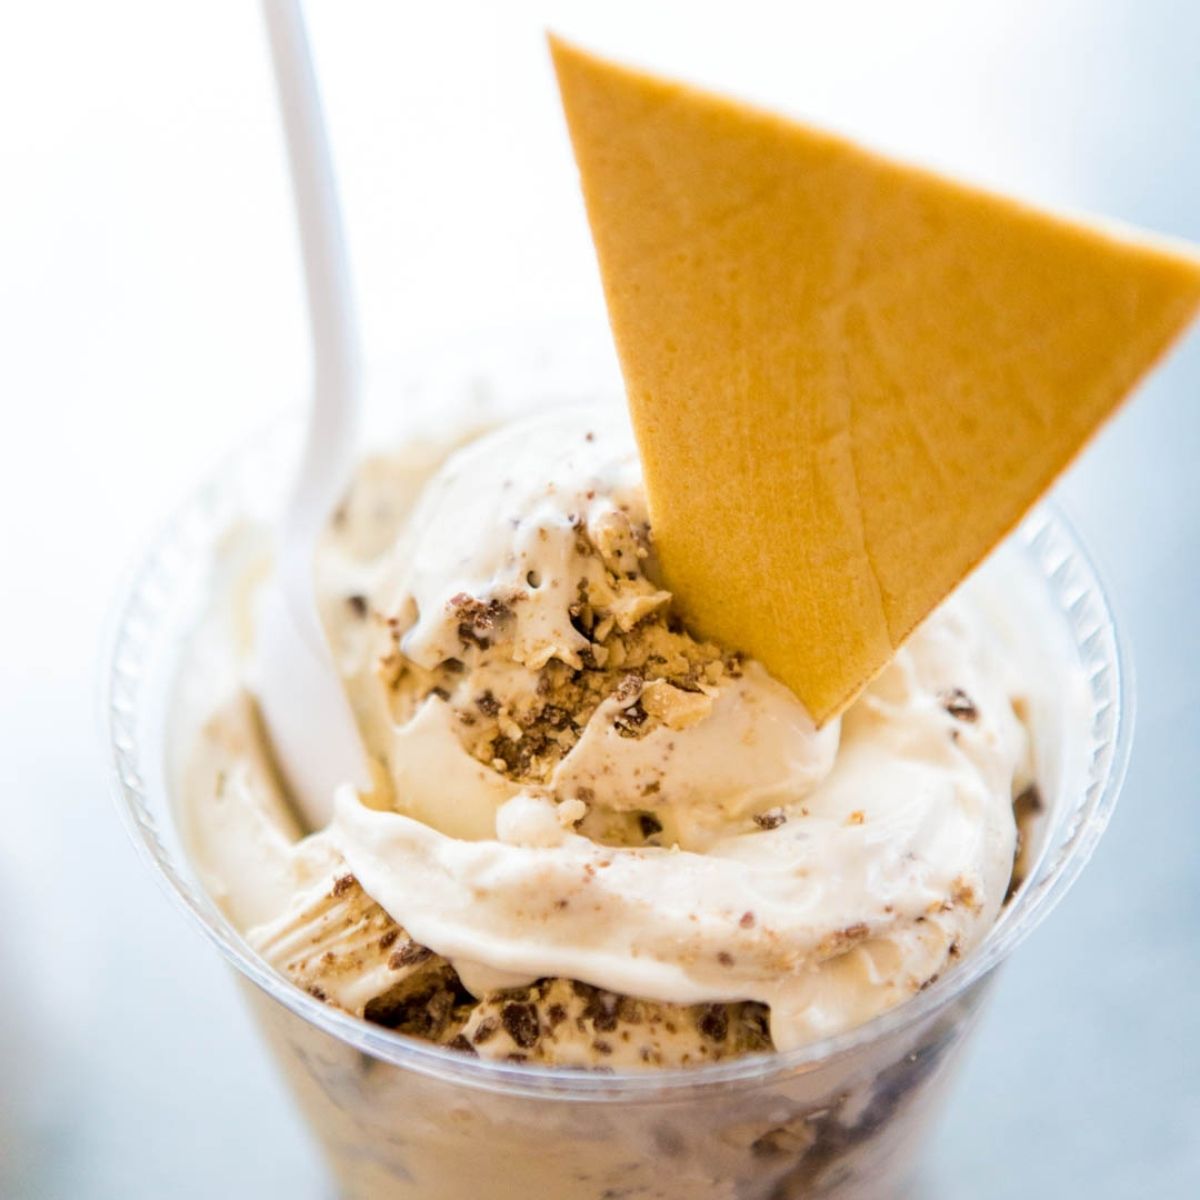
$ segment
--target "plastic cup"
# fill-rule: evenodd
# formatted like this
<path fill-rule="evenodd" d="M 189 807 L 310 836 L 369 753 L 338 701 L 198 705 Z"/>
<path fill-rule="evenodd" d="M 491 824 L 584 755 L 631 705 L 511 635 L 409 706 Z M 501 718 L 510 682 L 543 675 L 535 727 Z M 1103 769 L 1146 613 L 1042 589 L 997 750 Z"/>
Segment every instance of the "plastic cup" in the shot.
<path fill-rule="evenodd" d="M 276 428 L 236 455 L 176 513 L 150 545 L 132 577 L 117 616 L 108 669 L 108 721 L 118 805 L 136 845 L 162 884 L 236 971 L 247 1000 L 324 1151 L 343 1196 L 350 1198 L 609 1200 L 797 1200 L 802 1197 L 886 1197 L 904 1194 L 959 1053 L 997 968 L 1063 896 L 1094 849 L 1117 799 L 1130 738 L 1131 704 L 1121 645 L 1102 587 L 1075 534 L 1051 505 L 1038 508 L 984 568 L 1013 600 L 1010 616 L 1048 661 L 1066 662 L 1082 685 L 1034 716 L 1040 784 L 1046 806 L 1024 881 L 984 943 L 953 970 L 910 1000 L 848 1033 L 791 1051 L 676 1071 L 593 1073 L 484 1061 L 396 1034 L 330 1009 L 273 972 L 225 920 L 195 879 L 179 835 L 173 781 L 176 667 L 203 604 L 216 545 L 231 522 L 248 516 L 270 518 L 283 502 L 295 430 Z M 391 392 L 436 409 L 446 387 L 490 390 L 494 408 L 563 395 L 562 382 L 541 365 L 530 371 L 449 372 L 458 382 L 440 384 L 433 373 Z"/>

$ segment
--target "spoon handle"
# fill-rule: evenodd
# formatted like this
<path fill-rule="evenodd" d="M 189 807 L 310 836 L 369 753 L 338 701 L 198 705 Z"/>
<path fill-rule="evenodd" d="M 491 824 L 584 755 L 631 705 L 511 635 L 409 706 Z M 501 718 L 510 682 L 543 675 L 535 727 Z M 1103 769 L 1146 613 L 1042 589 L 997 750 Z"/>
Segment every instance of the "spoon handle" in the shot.
<path fill-rule="evenodd" d="M 317 619 L 313 583 L 313 560 L 317 538 L 348 477 L 350 460 L 356 440 L 360 403 L 360 354 L 347 251 L 323 111 L 299 0 L 262 0 L 286 142 L 303 260 L 308 313 L 314 360 L 310 419 L 295 490 L 282 526 L 280 571 L 286 603 L 308 640 L 324 651 L 324 638 Z"/>

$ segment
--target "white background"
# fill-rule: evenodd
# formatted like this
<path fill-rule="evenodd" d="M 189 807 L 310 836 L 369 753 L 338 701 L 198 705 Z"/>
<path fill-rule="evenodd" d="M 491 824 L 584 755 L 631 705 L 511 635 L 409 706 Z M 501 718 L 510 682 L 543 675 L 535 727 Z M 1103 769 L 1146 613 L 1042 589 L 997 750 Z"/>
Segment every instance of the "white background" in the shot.
<path fill-rule="evenodd" d="M 257 6 L 246 1 L 17 4 L 0 5 L 0 1056 L 0 1195 L 73 1198 L 325 1196 L 320 1169 L 215 957 L 157 891 L 121 834 L 109 800 L 95 704 L 101 628 L 122 567 L 166 510 L 221 453 L 302 391 L 308 368 L 293 233 Z M 540 32 L 545 24 L 597 46 L 851 132 L 871 143 L 1057 207 L 1098 211 L 1200 241 L 1200 7 L 1186 0 L 1049 0 L 778 3 L 319 3 L 310 16 L 336 146 L 369 357 L 390 360 L 436 330 L 526 323 L 563 315 L 602 324 L 598 285 Z M 1200 1192 L 1200 682 L 1200 483 L 1200 339 L 1194 336 L 1097 441 L 1059 489 L 1106 567 L 1137 658 L 1141 712 L 1130 781 L 1111 831 L 1077 889 L 1005 971 L 929 1164 L 930 1197 L 1192 1197 Z"/>

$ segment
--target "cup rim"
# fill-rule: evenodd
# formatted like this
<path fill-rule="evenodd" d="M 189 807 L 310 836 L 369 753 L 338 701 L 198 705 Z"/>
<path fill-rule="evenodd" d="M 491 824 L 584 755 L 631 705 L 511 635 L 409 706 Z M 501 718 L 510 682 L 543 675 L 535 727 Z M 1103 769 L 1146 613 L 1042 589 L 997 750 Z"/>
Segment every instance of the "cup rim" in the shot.
<path fill-rule="evenodd" d="M 139 733 L 146 669 L 163 636 L 160 626 L 169 603 L 172 568 L 207 547 L 187 544 L 187 536 L 242 470 L 280 436 L 278 420 L 233 453 L 166 520 L 131 567 L 111 613 L 99 683 L 113 797 L 126 831 L 160 886 L 237 971 L 297 1017 L 374 1059 L 481 1090 L 576 1101 L 668 1100 L 689 1097 L 698 1089 L 754 1086 L 829 1063 L 865 1045 L 902 1033 L 940 1011 L 995 969 L 1062 899 L 1090 858 L 1114 811 L 1128 762 L 1133 730 L 1133 682 L 1129 651 L 1109 593 L 1083 539 L 1055 500 L 1042 499 L 1011 534 L 1041 573 L 1071 631 L 1092 694 L 1091 750 L 1086 785 L 1067 811 L 1072 819 L 1059 844 L 1045 847 L 1038 862 L 981 943 L 958 966 L 915 995 L 850 1030 L 788 1050 L 680 1068 L 593 1072 L 481 1059 L 394 1032 L 337 1010 L 310 996 L 261 960 L 202 890 L 180 873 L 147 802 L 158 791 L 161 811 L 176 819 L 165 788 L 148 784 L 143 769 L 147 754 L 163 755 L 164 747 L 145 746 Z"/>

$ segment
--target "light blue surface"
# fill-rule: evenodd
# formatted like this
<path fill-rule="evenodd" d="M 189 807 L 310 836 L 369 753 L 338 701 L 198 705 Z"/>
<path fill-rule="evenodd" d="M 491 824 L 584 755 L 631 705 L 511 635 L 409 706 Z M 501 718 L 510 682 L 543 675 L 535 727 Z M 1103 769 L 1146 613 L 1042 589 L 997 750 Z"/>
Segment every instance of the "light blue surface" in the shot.
<path fill-rule="evenodd" d="M 91 697 L 100 620 L 122 561 L 172 498 L 248 428 L 304 377 L 299 307 L 261 45 L 247 6 L 230 0 L 186 19 L 157 4 L 78 5 L 68 21 L 30 7 L 0 46 L 0 151 L 12 170 L 0 197 L 0 328 L 11 331 L 0 364 L 5 410 L 17 433 L 0 440 L 0 499 L 7 563 L 0 599 L 0 819 L 0 1195 L 43 1200 L 139 1200 L 168 1196 L 314 1200 L 327 1194 L 318 1162 L 213 952 L 155 888 L 127 845 L 108 801 Z M 1080 883 L 1004 971 L 930 1154 L 930 1200 L 1190 1198 L 1200 1193 L 1200 340 L 1195 335 L 1074 468 L 1059 492 L 1107 575 L 1136 661 L 1139 713 L 1128 785 L 1109 832 Z M 739 59 L 726 78 L 908 150 L 1056 204 L 1088 208 L 1200 241 L 1200 6 L 1171 0 L 1026 0 L 965 6 L 931 1 L 910 6 L 927 24 L 900 37 L 890 5 L 848 4 L 842 27 L 824 6 L 789 5 L 788 37 L 755 41 L 764 6 L 747 4 L 742 36 L 727 38 L 727 5 L 694 19 L 710 45 L 693 56 L 698 75 Z M 436 272 L 467 269 L 441 225 L 424 229 L 425 250 L 393 232 L 424 211 L 411 186 L 454 170 L 370 92 L 400 54 L 397 88 L 416 68 L 411 45 L 447 46 L 423 25 L 370 37 L 383 14 L 318 4 L 314 17 L 346 179 L 349 216 L 372 351 L 459 292 L 438 293 Z M 592 312 L 586 245 L 558 276 L 554 259 L 583 227 L 537 229 L 556 204 L 561 161 L 547 160 L 529 214 L 511 217 L 537 265 L 516 301 L 489 286 L 506 271 L 501 249 L 460 301 L 472 320 L 496 320 L 543 288 L 555 303 Z M 653 21 L 617 4 L 648 27 L 643 59 L 667 58 L 683 17 Z M 460 81 L 463 110 L 505 93 L 479 62 Z M 511 6 L 534 37 L 541 6 Z M 856 58 L 846 29 L 856 23 L 870 42 Z M 532 149 L 513 147 L 520 168 L 535 171 Z M 483 120 L 487 139 L 512 136 Z M 811 46 L 819 21 L 829 50 Z"/>
<path fill-rule="evenodd" d="M 1069 896 L 1004 971 L 936 1146 L 932 1176 L 946 1197 L 998 1198 L 1021 1195 L 1119 1200 L 1134 1196 L 1184 1198 L 1200 1195 L 1200 691 L 1200 339 L 1194 334 L 1178 356 L 1111 425 L 1067 478 L 1060 493 L 1101 563 L 1133 654 L 1138 699 L 1134 747 L 1122 801 L 1093 861 Z M 1149 131 L 1143 143 L 1127 142 L 1119 156 L 1098 143 L 1087 146 L 1086 160 L 1103 206 L 1129 219 L 1200 240 L 1200 9 L 1192 4 L 1129 8 L 1116 54 L 1139 66 L 1115 97 L 1098 85 L 1093 97 L 1108 118 Z M 1169 110 L 1161 101 L 1179 79 L 1188 81 Z"/>

